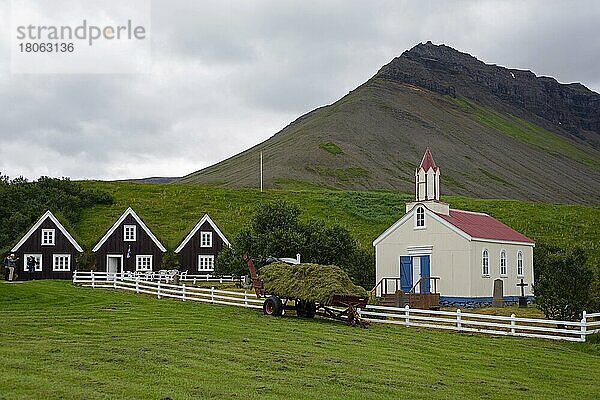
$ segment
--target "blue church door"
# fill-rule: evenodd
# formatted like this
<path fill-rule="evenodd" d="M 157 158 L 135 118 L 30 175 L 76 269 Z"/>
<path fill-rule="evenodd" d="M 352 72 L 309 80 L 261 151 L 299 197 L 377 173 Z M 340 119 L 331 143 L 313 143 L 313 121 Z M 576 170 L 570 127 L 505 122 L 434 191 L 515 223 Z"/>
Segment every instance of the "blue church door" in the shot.
<path fill-rule="evenodd" d="M 412 271 L 413 269 L 412 264 L 412 260 L 410 256 L 400 256 L 400 274 L 401 288 L 404 292 L 408 292 L 412 288 L 413 280 L 413 276 Z"/>
<path fill-rule="evenodd" d="M 430 277 L 430 258 L 429 254 L 424 256 L 400 256 L 400 273 L 401 289 L 405 292 L 409 292 L 415 284 L 417 284 L 422 277 Z M 415 292 L 421 292 L 421 288 L 423 289 L 423 293 L 430 293 L 430 280 L 424 280 L 423 283 L 415 288 Z"/>
<path fill-rule="evenodd" d="M 420 256 L 420 274 L 421 278 L 424 277 L 429 277 L 431 276 L 430 267 L 430 257 L 431 256 L 428 255 L 424 256 Z M 424 281 L 423 282 L 423 286 L 424 293 L 430 293 L 430 280 L 428 279 Z"/>

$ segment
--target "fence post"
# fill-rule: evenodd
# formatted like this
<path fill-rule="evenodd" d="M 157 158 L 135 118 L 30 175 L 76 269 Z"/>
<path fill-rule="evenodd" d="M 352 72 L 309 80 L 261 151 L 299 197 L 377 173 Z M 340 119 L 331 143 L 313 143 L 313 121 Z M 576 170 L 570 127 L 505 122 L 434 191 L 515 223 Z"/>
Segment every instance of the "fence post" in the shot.
<path fill-rule="evenodd" d="M 92 288 L 95 288 L 95 277 L 93 269 L 91 272 Z"/>
<path fill-rule="evenodd" d="M 117 284 L 118 274 L 113 280 L 113 289 L 116 289 L 117 288 Z"/>
<path fill-rule="evenodd" d="M 161 297 L 161 282 L 159 278 L 157 285 L 157 298 L 160 299 Z"/>
<path fill-rule="evenodd" d="M 209 280 L 209 274 L 206 274 L 205 276 L 206 278 L 207 283 Z"/>
<path fill-rule="evenodd" d="M 587 323 L 587 315 L 586 311 L 583 311 L 583 317 L 581 321 L 581 335 L 580 337 L 582 342 L 584 342 L 586 341 L 586 337 L 587 331 L 586 333 Z"/>
<path fill-rule="evenodd" d="M 193 283 L 195 286 L 196 283 L 196 279 L 198 278 L 194 277 L 193 279 Z"/>
<path fill-rule="evenodd" d="M 220 279 L 220 283 L 223 283 L 223 278 L 221 275 Z"/>
<path fill-rule="evenodd" d="M 459 308 L 456 310 L 457 328 L 459 330 L 461 330 L 462 326 L 462 322 L 461 310 Z"/>
<path fill-rule="evenodd" d="M 214 303 L 214 287 L 215 286 L 211 287 L 210 294 L 211 292 L 211 303 Z"/>
<path fill-rule="evenodd" d="M 77 283 L 77 270 L 75 270 L 73 274 L 73 283 Z"/>
<path fill-rule="evenodd" d="M 516 317 L 514 313 L 512 313 L 510 318 L 512 319 L 510 321 L 511 329 L 510 328 L 511 335 L 514 335 L 516 331 Z"/>
<path fill-rule="evenodd" d="M 246 291 L 245 289 L 244 294 L 244 304 L 246 308 L 248 305 L 247 289 Z"/>
<path fill-rule="evenodd" d="M 408 304 L 405 307 L 405 326 L 409 326 L 410 324 L 409 316 L 409 312 L 410 308 Z"/>
<path fill-rule="evenodd" d="M 184 284 L 182 284 L 182 291 L 183 301 L 186 301 L 186 285 Z"/>
<path fill-rule="evenodd" d="M 140 277 L 138 276 L 136 276 L 136 293 L 139 293 L 139 283 Z"/>

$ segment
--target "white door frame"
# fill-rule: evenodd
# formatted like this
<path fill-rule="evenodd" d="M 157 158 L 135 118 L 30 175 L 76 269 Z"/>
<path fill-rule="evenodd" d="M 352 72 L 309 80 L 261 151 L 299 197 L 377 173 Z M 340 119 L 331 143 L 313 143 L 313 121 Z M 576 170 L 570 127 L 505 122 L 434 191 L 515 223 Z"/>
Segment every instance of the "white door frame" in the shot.
<path fill-rule="evenodd" d="M 120 259 L 120 271 L 117 271 L 117 274 L 122 274 L 123 270 L 123 256 L 121 253 L 120 255 L 114 254 L 107 254 L 106 257 L 106 268 L 107 276 L 109 273 L 109 259 L 111 258 Z"/>

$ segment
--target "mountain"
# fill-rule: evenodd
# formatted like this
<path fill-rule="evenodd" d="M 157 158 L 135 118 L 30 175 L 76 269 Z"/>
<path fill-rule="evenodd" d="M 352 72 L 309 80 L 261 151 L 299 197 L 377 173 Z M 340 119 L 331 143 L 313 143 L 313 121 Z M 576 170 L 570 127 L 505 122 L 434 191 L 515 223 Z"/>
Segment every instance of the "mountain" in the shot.
<path fill-rule="evenodd" d="M 213 184 L 227 186 L 258 186 L 260 181 L 259 160 L 262 151 L 264 159 L 264 181 L 266 187 L 289 187 L 306 184 L 349 189 L 390 189 L 411 193 L 414 189 L 414 169 L 419 162 L 426 146 L 430 147 L 437 164 L 441 167 L 442 193 L 487 198 L 509 198 L 553 202 L 600 202 L 600 95 L 579 84 L 561 84 L 552 78 L 535 76 L 532 72 L 486 64 L 472 56 L 445 46 L 428 42 L 414 47 L 384 66 L 369 80 L 336 102 L 307 113 L 264 142 L 226 160 L 181 178 L 179 182 Z"/>

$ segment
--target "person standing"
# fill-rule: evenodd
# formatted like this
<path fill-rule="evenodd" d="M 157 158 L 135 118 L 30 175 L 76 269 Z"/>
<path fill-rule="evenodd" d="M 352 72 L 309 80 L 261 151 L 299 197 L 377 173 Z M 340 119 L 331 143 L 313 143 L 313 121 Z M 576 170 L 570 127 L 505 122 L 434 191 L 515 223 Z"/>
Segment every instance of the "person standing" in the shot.
<path fill-rule="evenodd" d="M 12 254 L 8 257 L 7 267 L 9 271 L 8 281 L 13 281 L 15 273 L 16 263 L 18 259 L 19 258 L 16 258 L 14 253 L 10 253 Z"/>
<path fill-rule="evenodd" d="M 34 256 L 28 256 L 27 259 L 27 267 L 29 275 L 29 280 L 33 280 L 34 278 L 35 268 L 38 262 Z"/>

